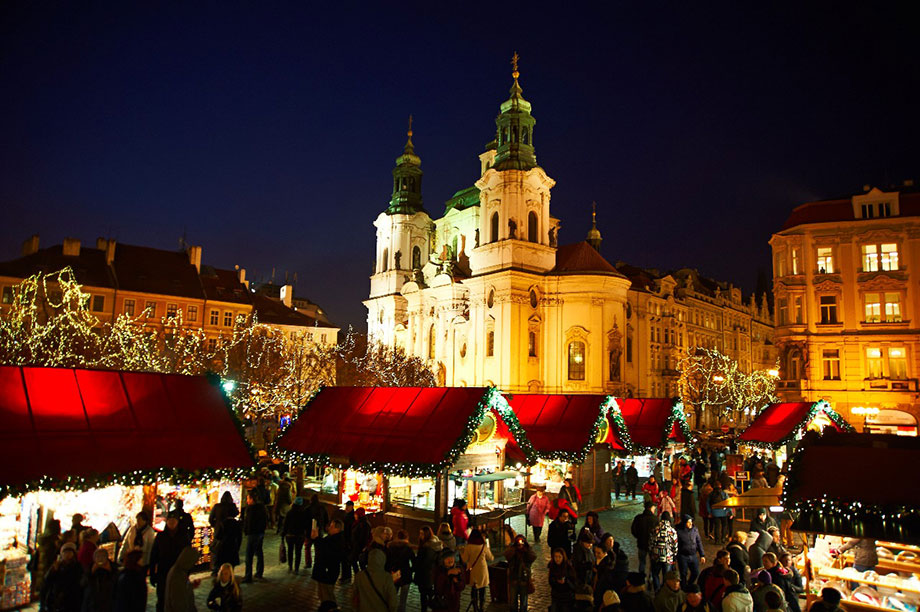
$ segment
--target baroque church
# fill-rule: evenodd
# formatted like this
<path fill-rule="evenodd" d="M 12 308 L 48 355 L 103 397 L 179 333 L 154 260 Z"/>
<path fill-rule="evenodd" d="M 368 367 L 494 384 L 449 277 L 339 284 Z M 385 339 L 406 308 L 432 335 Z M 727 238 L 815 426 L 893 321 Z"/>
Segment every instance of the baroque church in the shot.
<path fill-rule="evenodd" d="M 565 245 L 558 244 L 560 222 L 550 211 L 551 191 L 556 182 L 537 163 L 534 146 L 534 120 L 531 104 L 522 96 L 515 56 L 511 96 L 501 104 L 494 139 L 479 156 L 482 172 L 472 187 L 458 191 L 447 201 L 443 215 L 433 219 L 423 206 L 421 160 L 413 148 L 411 122 L 407 142 L 393 169 L 393 191 L 388 208 L 376 218 L 376 259 L 367 301 L 369 338 L 428 360 L 443 386 L 494 385 L 508 392 L 585 393 L 623 392 L 623 358 L 630 280 L 599 254 L 601 235 L 594 225 L 586 241 Z"/>

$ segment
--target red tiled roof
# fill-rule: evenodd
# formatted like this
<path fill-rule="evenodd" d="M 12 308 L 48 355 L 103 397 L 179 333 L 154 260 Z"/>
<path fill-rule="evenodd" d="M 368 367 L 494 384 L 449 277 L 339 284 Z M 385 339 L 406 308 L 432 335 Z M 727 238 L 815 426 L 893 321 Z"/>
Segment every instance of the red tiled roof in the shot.
<path fill-rule="evenodd" d="M 191 263 L 187 254 L 181 251 L 170 251 L 148 247 L 129 245 L 116 243 L 114 260 L 112 264 L 119 289 L 123 290 L 202 299 L 204 295 L 196 268 Z"/>
<path fill-rule="evenodd" d="M 233 303 L 252 304 L 252 294 L 240 280 L 236 271 L 219 269 L 208 266 L 201 266 L 200 280 L 206 299 Z"/>
<path fill-rule="evenodd" d="M 602 274 L 626 278 L 596 250 L 586 242 L 582 241 L 577 243 L 558 247 L 556 254 L 556 265 L 550 274 L 579 274 L 583 273 L 594 274 Z"/>
<path fill-rule="evenodd" d="M 786 220 L 780 231 L 807 224 L 816 223 L 847 221 L 855 220 L 851 198 L 841 199 L 825 200 L 805 203 L 795 208 Z M 899 196 L 899 217 L 920 216 L 920 192 L 901 192 Z"/>
<path fill-rule="evenodd" d="M 317 320 L 305 314 L 288 307 L 278 300 L 259 294 L 253 294 L 252 297 L 253 308 L 257 315 L 259 322 L 274 325 L 286 325 L 304 327 L 312 327 L 317 325 Z M 319 327 L 326 327 L 324 324 Z"/>

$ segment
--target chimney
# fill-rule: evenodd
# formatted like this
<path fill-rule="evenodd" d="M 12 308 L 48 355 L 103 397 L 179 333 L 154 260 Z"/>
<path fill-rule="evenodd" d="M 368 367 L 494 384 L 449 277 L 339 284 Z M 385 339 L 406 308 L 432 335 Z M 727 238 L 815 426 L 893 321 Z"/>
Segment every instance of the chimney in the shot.
<path fill-rule="evenodd" d="M 21 251 L 22 256 L 25 256 L 33 254 L 37 252 L 39 248 L 39 234 L 34 234 L 28 239 L 23 243 Z"/>
<path fill-rule="evenodd" d="M 72 238 L 64 238 L 62 246 L 62 254 L 65 256 L 69 256 L 78 257 L 80 254 L 80 240 Z"/>
<path fill-rule="evenodd" d="M 109 239 L 107 242 L 105 251 L 106 263 L 108 265 L 112 265 L 115 255 L 116 243 L 116 239 Z"/>
<path fill-rule="evenodd" d="M 289 284 L 284 284 L 280 289 L 280 297 L 282 302 L 286 307 L 291 308 L 292 306 L 293 290 L 293 286 Z"/>
<path fill-rule="evenodd" d="M 198 246 L 188 246 L 187 251 L 190 263 L 195 266 L 198 273 L 200 273 L 201 261 L 202 247 Z"/>
<path fill-rule="evenodd" d="M 99 250 L 105 250 L 107 245 L 107 241 L 105 238 L 101 237 L 97 237 L 96 244 L 96 248 Z"/>
<path fill-rule="evenodd" d="M 248 290 L 249 286 L 249 282 L 246 279 L 246 272 L 245 268 L 240 267 L 236 265 L 237 271 L 238 279 L 240 283 L 244 285 Z"/>

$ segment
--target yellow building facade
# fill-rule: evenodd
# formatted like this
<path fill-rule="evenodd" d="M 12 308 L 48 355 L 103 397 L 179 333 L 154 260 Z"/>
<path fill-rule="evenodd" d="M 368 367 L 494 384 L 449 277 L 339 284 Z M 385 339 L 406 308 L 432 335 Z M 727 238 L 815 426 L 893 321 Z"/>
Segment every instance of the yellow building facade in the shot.
<path fill-rule="evenodd" d="M 797 207 L 772 239 L 776 340 L 781 362 L 779 392 L 786 401 L 827 401 L 856 428 L 908 434 L 917 432 L 920 364 L 920 296 L 916 278 L 920 272 L 920 194 L 909 184 L 895 190 L 868 189 L 849 198 L 813 202 Z"/>

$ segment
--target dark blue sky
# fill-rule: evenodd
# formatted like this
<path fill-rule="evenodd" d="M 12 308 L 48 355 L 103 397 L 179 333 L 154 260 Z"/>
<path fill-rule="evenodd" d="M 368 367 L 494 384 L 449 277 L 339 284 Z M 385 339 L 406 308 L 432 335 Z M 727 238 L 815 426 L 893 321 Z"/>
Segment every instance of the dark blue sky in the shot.
<path fill-rule="evenodd" d="M 204 247 L 204 263 L 227 267 L 239 264 L 258 277 L 298 272 L 298 291 L 325 306 L 336 324 L 364 326 L 364 306 L 374 254 L 373 218 L 388 205 L 393 161 L 402 149 L 407 114 L 415 115 L 415 148 L 423 160 L 425 207 L 438 217 L 448 196 L 478 178 L 478 155 L 493 136 L 495 115 L 511 84 L 509 58 L 514 49 L 521 53 L 521 84 L 538 120 L 534 137 L 538 161 L 556 181 L 551 212 L 563 220 L 562 243 L 583 239 L 590 222 L 590 202 L 596 199 L 606 258 L 661 269 L 689 266 L 752 291 L 758 267 L 769 268 L 768 238 L 798 202 L 850 193 L 864 185 L 918 177 L 920 53 L 913 16 L 890 3 L 850 10 L 841 3 L 804 7 L 774 3 L 606 3 L 603 9 L 566 3 L 473 4 L 456 2 L 359 5 L 305 2 L 236 2 L 60 3 L 11 1 L 0 3 L 0 258 L 16 257 L 22 240 L 36 231 L 46 246 L 71 235 L 90 243 L 103 234 L 128 243 L 177 248 L 180 235 Z"/>

